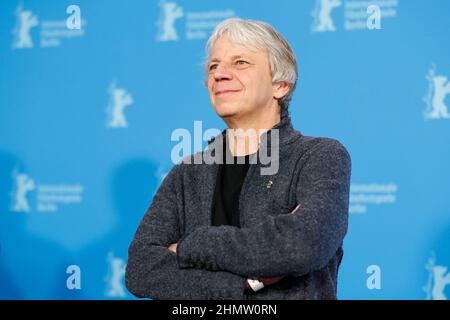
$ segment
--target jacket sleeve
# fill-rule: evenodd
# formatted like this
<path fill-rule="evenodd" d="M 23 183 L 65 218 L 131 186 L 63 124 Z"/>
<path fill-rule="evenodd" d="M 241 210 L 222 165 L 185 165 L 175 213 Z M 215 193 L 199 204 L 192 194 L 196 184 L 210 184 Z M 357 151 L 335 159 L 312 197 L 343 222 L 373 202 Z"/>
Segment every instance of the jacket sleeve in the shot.
<path fill-rule="evenodd" d="M 326 139 L 315 145 L 309 152 L 308 158 L 299 171 L 297 179 L 296 200 L 301 207 L 293 214 L 283 208 L 281 214 L 267 214 L 262 222 L 255 226 L 240 228 L 229 226 L 202 226 L 184 237 L 177 245 L 177 259 L 180 267 L 185 268 L 200 264 L 205 266 L 210 270 L 224 270 L 251 278 L 256 278 L 291 275 L 299 276 L 324 268 L 342 244 L 348 226 L 348 210 L 351 163 L 350 156 L 344 146 L 334 139 Z"/>
<path fill-rule="evenodd" d="M 159 299 L 243 299 L 244 285 L 245 278 L 225 271 L 212 271 L 201 269 L 180 269 L 177 262 L 176 254 L 168 250 L 169 245 L 176 242 L 180 239 L 180 235 L 177 211 L 177 198 L 175 185 L 180 179 L 179 175 L 180 163 L 169 172 L 156 193 L 136 232 L 135 236 L 129 248 L 125 279 L 128 290 L 137 297 Z"/>

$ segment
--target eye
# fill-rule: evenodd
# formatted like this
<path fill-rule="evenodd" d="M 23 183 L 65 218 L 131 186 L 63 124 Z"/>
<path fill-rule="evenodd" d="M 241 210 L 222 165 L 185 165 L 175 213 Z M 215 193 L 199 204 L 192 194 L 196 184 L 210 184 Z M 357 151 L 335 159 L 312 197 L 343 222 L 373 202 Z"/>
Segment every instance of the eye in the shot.
<path fill-rule="evenodd" d="M 217 64 L 213 64 L 209 66 L 209 71 L 211 71 L 217 68 Z"/>
<path fill-rule="evenodd" d="M 238 65 L 243 65 L 248 64 L 248 62 L 244 60 L 237 60 L 236 63 Z"/>

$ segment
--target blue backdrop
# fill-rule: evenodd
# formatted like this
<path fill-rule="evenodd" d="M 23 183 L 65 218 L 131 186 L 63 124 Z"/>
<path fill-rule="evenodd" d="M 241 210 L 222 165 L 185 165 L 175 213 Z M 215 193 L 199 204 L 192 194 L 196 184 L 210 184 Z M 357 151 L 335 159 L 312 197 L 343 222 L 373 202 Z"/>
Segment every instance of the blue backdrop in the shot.
<path fill-rule="evenodd" d="M 218 22 L 233 16 L 268 21 L 288 39 L 296 53 L 299 64 L 299 82 L 290 107 L 293 125 L 305 135 L 332 137 L 341 141 L 350 152 L 353 162 L 349 230 L 344 245 L 345 254 L 339 277 L 338 298 L 343 299 L 443 299 L 450 296 L 450 170 L 450 58 L 450 2 L 445 0 L 312 0 L 244 1 L 154 0 L 95 0 L 87 1 L 3 0 L 0 4 L 0 298 L 121 299 L 134 298 L 125 290 L 123 277 L 129 243 L 160 182 L 173 165 L 171 133 L 179 127 L 194 131 L 194 120 L 202 121 L 202 127 L 224 129 L 224 124 L 213 112 L 203 80 L 202 63 L 206 39 Z M 378 25 L 377 12 L 382 14 Z"/>

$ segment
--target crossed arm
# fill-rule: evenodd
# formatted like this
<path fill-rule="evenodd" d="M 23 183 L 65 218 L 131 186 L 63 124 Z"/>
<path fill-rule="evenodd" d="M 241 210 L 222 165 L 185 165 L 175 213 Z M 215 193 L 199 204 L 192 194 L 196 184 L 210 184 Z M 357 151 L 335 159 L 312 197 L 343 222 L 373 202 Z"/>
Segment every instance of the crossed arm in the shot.
<path fill-rule="evenodd" d="M 263 282 L 264 286 L 267 286 L 276 283 L 282 279 L 284 278 L 284 276 L 281 276 L 277 277 L 273 277 L 259 278 L 258 280 L 262 282 Z M 169 245 L 168 250 L 176 254 L 177 252 L 177 243 L 171 243 L 173 244 Z M 244 285 L 244 289 L 248 290 L 252 289 L 251 288 L 248 282 L 248 279 L 246 279 Z M 301 205 L 297 205 L 292 211 L 291 214 L 293 214 L 297 211 L 300 206 Z"/>
<path fill-rule="evenodd" d="M 249 228 L 202 226 L 181 238 L 178 226 L 177 204 L 175 191 L 179 166 L 174 167 L 161 185 L 139 227 L 129 250 L 129 260 L 127 265 L 126 282 L 128 289 L 137 296 L 164 299 L 214 299 L 221 298 L 242 299 L 247 278 L 262 279 L 268 284 L 287 275 L 299 276 L 324 267 L 340 246 L 347 229 L 348 198 L 350 177 L 350 158 L 345 148 L 337 142 L 331 143 L 320 143 L 310 152 L 309 157 L 299 175 L 299 187 L 296 191 L 297 203 L 302 204 L 294 214 L 281 214 L 267 217 L 256 226 Z M 200 262 L 203 268 L 197 268 Z"/>
<path fill-rule="evenodd" d="M 177 259 L 180 268 L 189 268 L 196 265 L 204 266 L 208 271 L 224 270 L 250 278 L 260 278 L 284 276 L 288 275 L 301 276 L 325 267 L 341 246 L 347 230 L 351 161 L 347 151 L 337 140 L 326 139 L 312 148 L 297 177 L 296 202 L 301 205 L 295 215 L 285 211 L 275 215 L 260 215 L 265 217 L 258 225 L 239 228 L 228 226 L 201 226 L 177 242 Z"/>

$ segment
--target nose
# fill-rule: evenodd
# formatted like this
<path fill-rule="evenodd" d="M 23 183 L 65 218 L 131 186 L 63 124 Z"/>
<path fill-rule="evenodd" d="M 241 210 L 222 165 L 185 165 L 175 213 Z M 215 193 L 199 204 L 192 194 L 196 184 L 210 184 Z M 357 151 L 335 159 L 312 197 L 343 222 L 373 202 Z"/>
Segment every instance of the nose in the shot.
<path fill-rule="evenodd" d="M 214 79 L 217 81 L 224 80 L 228 80 L 232 79 L 232 74 L 225 65 L 226 64 L 219 63 L 214 71 Z"/>

